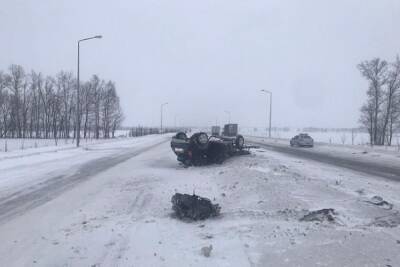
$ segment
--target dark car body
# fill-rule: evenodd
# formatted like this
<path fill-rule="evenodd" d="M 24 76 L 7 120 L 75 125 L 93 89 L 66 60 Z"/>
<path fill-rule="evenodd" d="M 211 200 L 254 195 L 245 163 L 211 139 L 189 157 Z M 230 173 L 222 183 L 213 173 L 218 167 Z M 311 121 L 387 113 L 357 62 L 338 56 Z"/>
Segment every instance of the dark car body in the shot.
<path fill-rule="evenodd" d="M 244 139 L 242 135 L 230 136 L 209 136 L 203 132 L 194 133 L 190 138 L 184 132 L 179 132 L 171 139 L 171 147 L 173 151 L 177 156 L 177 160 L 188 166 L 192 165 L 197 166 L 212 163 L 222 163 L 227 157 L 231 156 L 244 148 Z"/>
<path fill-rule="evenodd" d="M 297 135 L 290 140 L 290 144 L 291 146 L 306 147 L 313 147 L 314 145 L 314 140 L 307 134 L 302 133 L 302 134 Z"/>

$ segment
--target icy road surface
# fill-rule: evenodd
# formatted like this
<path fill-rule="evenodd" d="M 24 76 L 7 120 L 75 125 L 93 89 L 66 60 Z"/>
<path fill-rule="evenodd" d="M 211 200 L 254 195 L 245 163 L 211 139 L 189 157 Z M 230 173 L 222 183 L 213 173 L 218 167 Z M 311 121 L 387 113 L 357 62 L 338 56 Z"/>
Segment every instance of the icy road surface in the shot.
<path fill-rule="evenodd" d="M 232 158 L 222 165 L 185 169 L 178 164 L 165 137 L 152 136 L 97 146 L 87 149 L 71 150 L 0 161 L 0 208 L 1 212 L 0 229 L 0 266 L 396 266 L 400 261 L 400 213 L 400 183 L 386 179 L 365 175 L 332 166 L 259 149 L 251 155 Z M 171 197 L 175 191 L 196 194 L 208 197 L 222 206 L 222 213 L 219 218 L 193 223 L 182 222 L 171 217 Z M 337 213 L 334 222 L 305 222 L 299 221 L 308 211 L 332 207 Z M 376 194 L 392 205 L 393 209 L 372 204 L 370 200 Z M 213 248 L 209 259 L 200 254 L 202 247 L 212 244 Z"/>
<path fill-rule="evenodd" d="M 379 151 L 378 149 L 354 146 L 349 146 L 331 145 L 324 143 L 316 143 L 313 148 L 295 147 L 291 147 L 289 144 L 289 140 L 277 139 L 268 139 L 256 137 L 249 137 L 251 138 L 246 138 L 250 144 L 262 147 L 274 151 L 298 157 L 312 160 L 337 166 L 372 175 L 400 181 L 400 155 L 398 152 L 390 151 Z"/>

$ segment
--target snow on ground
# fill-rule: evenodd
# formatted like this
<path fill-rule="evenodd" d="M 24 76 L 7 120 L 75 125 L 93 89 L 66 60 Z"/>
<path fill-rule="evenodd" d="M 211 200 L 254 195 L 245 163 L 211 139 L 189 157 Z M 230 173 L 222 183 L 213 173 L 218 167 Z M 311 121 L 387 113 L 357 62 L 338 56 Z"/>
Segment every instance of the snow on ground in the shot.
<path fill-rule="evenodd" d="M 5 159 L 9 159 L 30 156 L 44 153 L 53 152 L 59 152 L 57 151 L 76 149 L 76 144 L 74 139 L 64 139 L 60 140 L 56 143 L 54 139 L 0 139 L 0 143 L 3 143 L 3 150 L 0 149 L 0 160 Z M 84 149 L 88 149 L 93 146 L 108 144 L 111 146 L 113 146 L 114 141 L 119 143 L 125 141 L 129 144 L 131 143 L 132 137 L 129 138 L 125 137 L 115 137 L 117 138 L 103 139 L 82 139 L 80 145 Z M 8 150 L 5 153 L 4 147 L 6 141 L 7 143 Z M 30 146 L 26 146 L 27 143 Z"/>
<path fill-rule="evenodd" d="M 400 152 L 397 148 L 393 147 L 377 146 L 349 145 L 342 145 L 322 143 L 316 142 L 312 148 L 307 149 L 318 153 L 331 155 L 346 159 L 355 159 L 360 161 L 369 162 L 377 162 L 385 163 L 389 165 L 398 166 L 400 165 Z M 278 146 L 289 147 L 289 140 L 283 139 L 274 138 L 252 137 L 246 136 L 246 140 L 249 141 L 261 142 Z"/>
<path fill-rule="evenodd" d="M 71 147 L 63 147 L 39 148 L 30 150 L 18 151 L 3 153 L 6 155 L 0 155 L 0 198 L 11 194 L 16 190 L 36 190 L 40 183 L 46 181 L 51 177 L 74 173 L 84 164 L 96 159 L 106 158 L 108 156 L 122 153 L 131 148 L 143 148 L 166 139 L 165 137 L 154 135 L 135 138 L 113 139 L 103 140 L 93 144 L 87 145 L 82 144 L 81 148 Z"/>
<path fill-rule="evenodd" d="M 255 150 L 252 155 L 231 158 L 223 164 L 194 168 L 184 168 L 178 165 L 168 143 L 163 143 L 95 175 L 44 203 L 17 216 L 0 222 L 0 266 L 395 266 L 400 260 L 400 244 L 399 183 L 353 172 L 260 149 Z M 70 155 L 71 151 L 59 151 L 55 159 L 38 154 L 32 158 L 44 157 L 29 165 L 29 157 L 12 159 L 4 168 L 4 161 L 0 161 L 0 189 L 14 181 L 1 182 L 9 174 L 17 179 L 34 181 L 42 176 L 51 177 L 50 172 L 58 170 L 58 166 L 62 162 L 60 171 L 76 164 L 74 157 L 87 160 L 89 154 L 115 153 L 122 148 L 150 145 L 144 141 L 136 143 L 115 143 L 87 151 L 81 150 Z M 204 221 L 188 223 L 172 218 L 170 198 L 175 192 L 192 193 L 208 197 L 222 206 L 221 217 Z M 330 207 L 336 210 L 335 222 L 303 222 L 299 220 L 309 211 Z M 395 206 L 390 210 L 367 202 L 377 194 Z M 201 247 L 210 245 L 214 246 L 209 259 L 200 254 Z M 163 137 L 154 136 L 143 138 L 154 143 Z M 35 171 L 38 164 L 48 164 L 47 168 L 39 169 L 38 176 Z M 16 177 L 13 172 L 25 166 Z"/>
<path fill-rule="evenodd" d="M 308 132 L 303 129 L 287 128 L 289 129 L 285 131 L 280 129 L 276 130 L 274 129 L 271 133 L 271 137 L 278 139 L 284 139 L 288 140 L 298 134 L 306 132 L 311 136 L 312 136 L 315 141 L 330 144 L 351 145 L 364 146 L 368 146 L 369 141 L 369 137 L 368 132 L 354 131 L 353 135 L 351 131 L 337 130 L 316 131 Z M 259 127 L 241 127 L 239 132 L 244 135 L 258 137 L 265 137 L 269 135 L 265 128 Z M 397 150 L 400 145 L 400 132 L 394 135 L 392 142 L 393 148 Z"/>
<path fill-rule="evenodd" d="M 76 145 L 74 138 L 64 139 L 56 139 L 30 138 L 0 138 L 0 157 L 4 157 L 5 152 L 14 152 L 19 151 L 20 154 L 24 150 L 32 151 L 32 149 L 45 148 L 45 150 L 54 149 L 66 148 L 73 147 Z M 111 142 L 128 136 L 128 130 L 117 130 L 115 133 L 116 139 L 103 139 L 85 138 L 81 137 L 81 143 L 83 146 L 96 144 L 98 143 Z"/>

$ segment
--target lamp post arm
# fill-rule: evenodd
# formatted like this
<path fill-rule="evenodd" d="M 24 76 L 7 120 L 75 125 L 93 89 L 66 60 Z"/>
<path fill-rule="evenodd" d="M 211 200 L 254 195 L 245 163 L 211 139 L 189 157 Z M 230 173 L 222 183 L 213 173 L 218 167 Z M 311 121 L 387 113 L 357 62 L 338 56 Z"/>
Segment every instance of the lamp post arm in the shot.
<path fill-rule="evenodd" d="M 103 37 L 100 35 L 98 35 L 96 36 L 85 38 L 78 40 L 78 43 L 89 40 L 94 39 L 99 39 Z"/>

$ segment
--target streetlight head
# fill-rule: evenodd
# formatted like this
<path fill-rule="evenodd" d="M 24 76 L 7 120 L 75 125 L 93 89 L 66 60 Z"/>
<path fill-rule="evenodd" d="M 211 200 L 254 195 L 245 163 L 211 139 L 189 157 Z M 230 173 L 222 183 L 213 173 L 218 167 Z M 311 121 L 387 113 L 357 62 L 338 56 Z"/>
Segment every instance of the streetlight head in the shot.
<path fill-rule="evenodd" d="M 95 38 L 101 39 L 102 37 L 102 35 L 99 35 L 95 36 Z"/>

